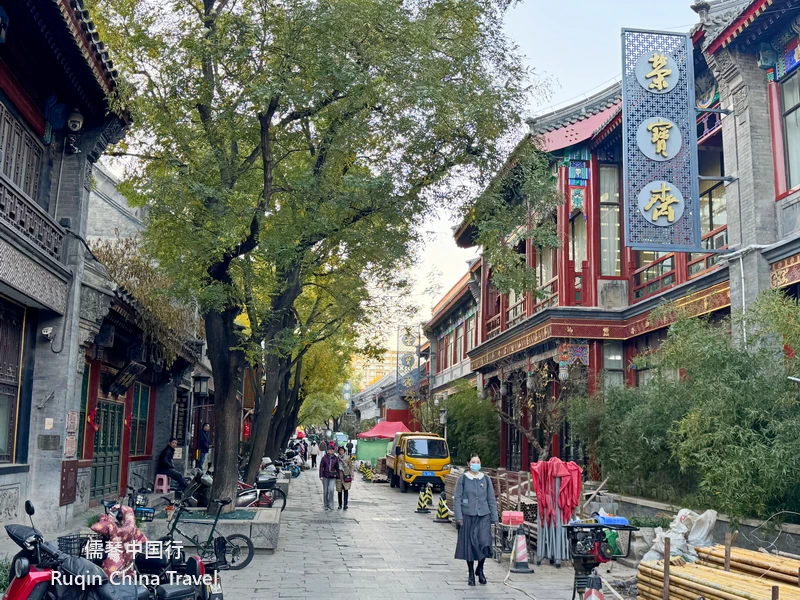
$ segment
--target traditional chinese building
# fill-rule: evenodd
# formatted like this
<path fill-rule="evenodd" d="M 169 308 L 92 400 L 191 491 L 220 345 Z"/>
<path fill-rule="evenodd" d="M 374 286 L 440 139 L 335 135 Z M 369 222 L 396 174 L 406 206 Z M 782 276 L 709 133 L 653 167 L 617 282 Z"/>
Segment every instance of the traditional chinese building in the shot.
<path fill-rule="evenodd" d="M 531 132 L 519 145 L 537 143 L 551 155 L 564 203 L 552 216 L 562 244 L 557 249 L 537 248 L 525 241 L 516 248 L 538 273 L 539 295 L 499 294 L 492 286 L 491 266 L 484 263 L 470 273 L 480 273 L 475 347 L 466 352 L 478 388 L 501 404 L 514 394 L 526 394 L 526 372 L 548 360 L 565 377 L 576 364 L 586 372 L 588 392 L 596 391 L 600 385 L 639 385 L 650 377 L 649 371 L 632 369 L 633 357 L 659 345 L 666 335 L 665 323 L 652 318 L 654 308 L 671 301 L 696 315 L 721 316 L 748 304 L 764 289 L 783 288 L 796 297 L 800 286 L 800 77 L 795 71 L 800 62 L 800 4 L 794 0 L 717 1 L 694 4 L 701 21 L 692 31 L 701 246 L 707 253 L 636 251 L 625 245 L 625 197 L 621 89 L 619 83 L 575 104 L 529 122 Z M 446 330 L 458 320 L 445 314 L 467 281 L 463 279 L 438 305 L 439 310 L 428 327 L 438 345 L 431 363 L 433 394 L 446 384 L 459 353 L 454 352 Z M 503 424 L 501 465 L 515 470 L 536 459 L 532 446 L 513 427 Z M 653 188 L 640 208 L 650 220 L 673 221 L 678 206 L 670 191 Z M 667 157 L 674 139 L 672 127 L 654 118 L 643 139 L 655 160 Z M 565 458 L 585 459 L 571 442 L 567 424 L 553 441 L 552 452 Z M 461 248 L 474 246 L 474 229 L 465 222 L 454 235 Z M 650 62 L 648 82 L 657 82 L 669 65 Z"/>
<path fill-rule="evenodd" d="M 111 299 L 106 289 L 95 289 L 87 272 L 87 254 L 83 242 L 87 232 L 88 202 L 93 166 L 108 145 L 121 137 L 127 122 L 126 117 L 107 110 L 119 76 L 81 0 L 19 0 L 0 3 L 0 252 L 0 521 L 11 522 L 20 519 L 22 502 L 28 497 L 36 504 L 40 527 L 61 527 L 75 514 L 82 382 L 84 378 L 86 352 L 101 329 Z"/>
<path fill-rule="evenodd" d="M 469 263 L 468 271 L 432 309 L 432 317 L 425 326 L 424 330 L 430 345 L 429 375 L 430 397 L 434 399 L 445 397 L 454 389 L 455 382 L 466 379 L 475 383 L 475 377 L 472 371 L 468 354 L 479 342 L 480 315 L 478 308 L 480 293 L 481 260 L 474 260 Z"/>

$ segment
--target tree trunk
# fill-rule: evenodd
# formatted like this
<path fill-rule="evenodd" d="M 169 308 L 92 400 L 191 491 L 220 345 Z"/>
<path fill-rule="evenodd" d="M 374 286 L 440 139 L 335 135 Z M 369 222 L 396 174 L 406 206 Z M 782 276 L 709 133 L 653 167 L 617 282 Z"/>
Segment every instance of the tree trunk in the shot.
<path fill-rule="evenodd" d="M 238 480 L 238 447 L 241 410 L 237 397 L 237 385 L 238 375 L 242 373 L 244 365 L 244 353 L 232 349 L 239 345 L 234 321 L 239 311 L 235 308 L 229 307 L 222 311 L 210 311 L 205 316 L 206 337 L 208 346 L 207 355 L 210 361 L 214 378 L 215 424 L 215 461 L 214 480 L 211 492 L 211 498 L 235 498 Z M 236 503 L 232 503 L 226 507 L 226 512 L 232 510 Z"/>
<path fill-rule="evenodd" d="M 278 381 L 279 361 L 277 356 L 267 355 L 266 360 L 265 376 L 266 382 L 262 399 L 260 412 L 254 420 L 251 427 L 250 454 L 245 475 L 245 481 L 251 483 L 255 481 L 260 468 L 262 457 L 266 455 L 277 460 L 277 455 L 263 453 L 268 441 L 268 437 L 272 420 L 272 412 L 275 405 L 278 392 Z"/>

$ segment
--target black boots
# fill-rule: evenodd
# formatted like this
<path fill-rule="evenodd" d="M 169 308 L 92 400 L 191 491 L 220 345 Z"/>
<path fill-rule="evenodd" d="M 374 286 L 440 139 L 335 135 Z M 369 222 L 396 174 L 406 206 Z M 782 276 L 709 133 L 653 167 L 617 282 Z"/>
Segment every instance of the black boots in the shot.
<path fill-rule="evenodd" d="M 486 585 L 487 581 L 484 574 L 484 558 L 478 562 L 478 566 L 476 572 L 478 576 L 478 580 L 481 585 Z M 474 586 L 474 578 L 472 584 Z"/>
<path fill-rule="evenodd" d="M 467 561 L 468 569 L 469 569 L 468 584 L 470 586 L 474 586 L 476 585 L 475 580 L 474 561 Z"/>

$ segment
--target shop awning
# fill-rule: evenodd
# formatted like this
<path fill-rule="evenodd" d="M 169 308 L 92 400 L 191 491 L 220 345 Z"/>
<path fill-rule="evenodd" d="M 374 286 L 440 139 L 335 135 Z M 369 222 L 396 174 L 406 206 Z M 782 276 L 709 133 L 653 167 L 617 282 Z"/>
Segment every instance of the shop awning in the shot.
<path fill-rule="evenodd" d="M 384 421 L 378 423 L 370 430 L 358 434 L 358 438 L 377 438 L 392 439 L 397 433 L 410 432 L 410 431 L 403 422 L 392 422 Z"/>

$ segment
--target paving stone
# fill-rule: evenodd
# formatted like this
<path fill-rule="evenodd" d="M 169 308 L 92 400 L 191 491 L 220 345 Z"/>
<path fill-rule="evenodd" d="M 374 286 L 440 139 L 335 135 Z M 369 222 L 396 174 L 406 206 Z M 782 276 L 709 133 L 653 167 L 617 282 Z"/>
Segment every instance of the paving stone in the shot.
<path fill-rule="evenodd" d="M 433 523 L 433 515 L 415 515 L 416 495 L 402 493 L 385 485 L 363 483 L 358 476 L 353 484 L 349 511 L 323 511 L 321 482 L 313 473 L 306 472 L 292 481 L 287 507 L 281 515 L 281 528 L 274 555 L 257 554 L 250 566 L 240 571 L 222 573 L 224 591 L 234 600 L 248 598 L 294 598 L 358 600 L 431 599 L 443 600 L 502 599 L 572 600 L 573 571 L 567 563 L 559 569 L 549 565 L 533 566 L 535 573 L 530 575 L 512 574 L 508 582 L 517 589 L 503 585 L 509 564 L 488 560 L 484 566 L 489 585 L 468 587 L 466 564 L 453 558 L 457 535 L 455 526 Z M 601 572 L 609 580 L 631 577 L 636 572 L 616 564 L 612 573 Z"/>

